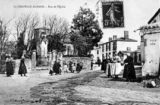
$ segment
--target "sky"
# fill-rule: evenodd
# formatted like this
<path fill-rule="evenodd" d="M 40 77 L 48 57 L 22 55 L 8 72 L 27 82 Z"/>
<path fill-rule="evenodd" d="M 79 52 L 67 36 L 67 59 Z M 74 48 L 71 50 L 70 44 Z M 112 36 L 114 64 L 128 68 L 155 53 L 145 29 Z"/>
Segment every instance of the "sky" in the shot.
<path fill-rule="evenodd" d="M 99 0 L 0 0 L 0 8 L 1 6 L 0 13 L 0 17 L 6 20 L 7 21 L 13 18 L 12 22 L 13 21 L 19 16 L 26 14 L 32 13 L 33 14 L 37 14 L 42 19 L 44 15 L 57 15 L 65 18 L 71 23 L 72 20 L 74 15 L 77 14 L 78 10 L 79 10 L 80 6 L 85 6 L 89 8 L 94 12 L 95 12 L 96 2 Z M 140 41 L 140 39 L 139 32 L 132 32 L 137 29 L 141 26 L 146 25 L 149 20 L 155 13 L 159 8 L 160 6 L 160 0 L 123 0 L 124 4 L 124 13 L 125 23 L 125 27 L 121 28 L 116 28 L 102 29 L 104 34 L 102 39 L 101 42 L 105 42 L 108 41 L 108 37 L 112 36 L 113 35 L 118 35 L 118 37 L 124 36 L 123 35 L 124 30 L 130 31 L 129 32 L 130 37 Z M 14 26 L 13 22 L 10 23 L 11 29 L 14 33 Z M 38 6 L 40 7 L 33 8 L 33 6 Z M 112 1 L 110 0 L 105 0 L 108 1 Z M 87 5 L 84 4 L 87 3 Z M 31 7 L 32 5 L 32 9 Z"/>

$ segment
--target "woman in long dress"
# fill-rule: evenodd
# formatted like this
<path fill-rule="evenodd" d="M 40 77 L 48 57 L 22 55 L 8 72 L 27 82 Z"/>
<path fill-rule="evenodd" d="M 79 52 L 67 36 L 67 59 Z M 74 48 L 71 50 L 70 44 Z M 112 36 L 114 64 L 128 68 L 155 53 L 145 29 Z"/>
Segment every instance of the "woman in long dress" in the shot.
<path fill-rule="evenodd" d="M 19 74 L 22 76 L 24 76 L 22 75 L 26 76 L 27 70 L 25 63 L 25 58 L 23 56 L 22 59 L 21 59 L 18 73 Z"/>
<path fill-rule="evenodd" d="M 122 70 L 121 61 L 121 60 L 119 56 L 117 54 L 116 56 L 116 64 L 115 62 L 116 68 L 115 73 L 115 77 L 118 78 L 118 74 L 119 76 Z"/>
<path fill-rule="evenodd" d="M 14 70 L 12 61 L 11 56 L 8 56 L 6 59 L 6 76 L 8 77 L 14 74 Z"/>
<path fill-rule="evenodd" d="M 104 58 L 102 62 L 101 70 L 105 73 L 106 71 L 107 62 L 105 58 Z"/>
<path fill-rule="evenodd" d="M 134 66 L 133 59 L 130 55 L 129 53 L 127 56 L 127 57 L 124 62 L 125 64 L 125 70 L 127 71 L 123 72 L 127 74 L 124 74 L 125 77 L 127 81 L 134 81 L 136 79 L 136 75 Z"/>

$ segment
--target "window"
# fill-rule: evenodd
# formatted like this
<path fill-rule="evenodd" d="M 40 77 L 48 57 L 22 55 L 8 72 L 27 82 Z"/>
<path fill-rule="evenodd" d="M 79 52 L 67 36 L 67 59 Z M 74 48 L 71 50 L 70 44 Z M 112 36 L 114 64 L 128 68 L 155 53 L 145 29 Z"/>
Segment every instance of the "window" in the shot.
<path fill-rule="evenodd" d="M 97 50 L 97 56 L 99 54 L 99 50 Z"/>
<path fill-rule="evenodd" d="M 109 41 L 109 52 L 111 49 L 111 43 Z"/>
<path fill-rule="evenodd" d="M 113 50 L 116 51 L 117 49 L 117 42 L 115 40 L 113 43 Z"/>
<path fill-rule="evenodd" d="M 102 52 L 104 52 L 104 45 L 102 45 Z"/>
<path fill-rule="evenodd" d="M 102 59 L 104 59 L 104 54 L 102 54 Z"/>
<path fill-rule="evenodd" d="M 106 51 L 108 51 L 109 47 L 107 42 L 106 45 Z"/>

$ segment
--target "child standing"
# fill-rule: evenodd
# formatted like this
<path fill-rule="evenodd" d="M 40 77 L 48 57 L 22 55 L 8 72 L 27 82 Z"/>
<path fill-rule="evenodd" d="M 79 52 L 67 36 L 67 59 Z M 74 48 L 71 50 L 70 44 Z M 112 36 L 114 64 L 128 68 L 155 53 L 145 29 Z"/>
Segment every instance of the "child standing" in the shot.
<path fill-rule="evenodd" d="M 76 70 L 76 63 L 73 63 L 72 66 L 73 74 Z"/>

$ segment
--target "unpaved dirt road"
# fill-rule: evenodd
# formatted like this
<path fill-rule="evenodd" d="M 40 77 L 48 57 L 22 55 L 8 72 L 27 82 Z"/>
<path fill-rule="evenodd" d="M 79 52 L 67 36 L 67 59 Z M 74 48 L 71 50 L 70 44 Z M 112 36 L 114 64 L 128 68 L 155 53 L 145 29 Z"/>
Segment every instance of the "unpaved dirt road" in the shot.
<path fill-rule="evenodd" d="M 47 105 L 159 105 L 160 101 L 160 92 L 157 90 L 160 90 L 160 89 L 152 89 L 154 90 L 148 89 L 144 89 L 140 83 L 130 83 L 122 81 L 110 79 L 108 78 L 103 78 L 106 76 L 99 71 L 95 71 L 95 72 L 86 73 L 81 75 L 77 75 L 77 76 L 65 79 L 55 82 L 51 82 L 40 84 L 38 86 L 31 88 L 31 97 L 36 98 L 38 98 Z"/>
<path fill-rule="evenodd" d="M 117 80 L 110 78 L 106 78 L 105 74 L 104 74 L 100 71 L 83 72 L 79 74 L 68 74 L 52 76 L 48 76 L 48 71 L 39 71 L 35 73 L 33 73 L 27 77 L 22 77 L 14 76 L 10 78 L 5 77 L 2 75 L 0 75 L 2 77 L 0 81 L 0 105 L 159 105 L 160 101 L 160 90 L 159 88 L 147 89 L 142 87 L 141 83 L 135 83 L 137 82 L 131 83 L 125 82 L 122 80 Z"/>

